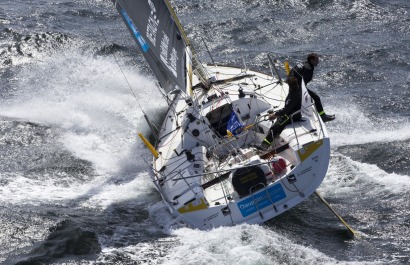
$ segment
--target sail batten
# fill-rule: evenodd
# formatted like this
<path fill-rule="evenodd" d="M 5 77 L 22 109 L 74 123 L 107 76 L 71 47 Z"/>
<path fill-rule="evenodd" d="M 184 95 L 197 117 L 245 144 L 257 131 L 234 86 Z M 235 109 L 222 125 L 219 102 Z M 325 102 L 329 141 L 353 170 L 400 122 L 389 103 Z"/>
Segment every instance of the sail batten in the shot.
<path fill-rule="evenodd" d="M 146 0 L 142 1 L 128 0 L 112 0 L 138 46 L 161 86 L 167 93 L 176 88 L 185 90 L 186 86 L 186 52 L 187 44 L 181 36 L 182 35 L 176 23 L 170 10 L 164 0 Z"/>

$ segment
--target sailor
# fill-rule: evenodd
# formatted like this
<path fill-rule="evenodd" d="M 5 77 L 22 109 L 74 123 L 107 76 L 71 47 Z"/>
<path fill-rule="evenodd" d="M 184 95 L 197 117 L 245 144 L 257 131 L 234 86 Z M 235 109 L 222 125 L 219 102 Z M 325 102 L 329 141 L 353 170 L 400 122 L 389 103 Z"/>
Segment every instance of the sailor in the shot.
<path fill-rule="evenodd" d="M 278 136 L 283 130 L 291 121 L 290 117 L 293 113 L 294 115 L 291 120 L 296 121 L 301 119 L 301 112 L 300 114 L 301 107 L 301 89 L 298 83 L 298 79 L 293 76 L 289 76 L 287 80 L 289 87 L 289 92 L 285 100 L 285 106 L 281 109 L 269 115 L 269 119 L 272 120 L 276 119 L 275 123 L 271 127 L 266 137 L 261 144 L 264 149 L 267 149 L 271 144 L 274 138 Z"/>
<path fill-rule="evenodd" d="M 301 87 L 302 76 L 306 86 L 312 80 L 314 68 L 318 65 L 319 61 L 319 56 L 315 53 L 310 53 L 307 57 L 307 61 L 302 64 L 300 63 L 293 67 L 289 75 L 289 76 L 293 76 L 297 78 L 299 86 Z M 314 101 L 317 110 L 323 121 L 323 122 L 327 122 L 335 119 L 335 115 L 327 115 L 324 110 L 319 95 L 306 87 L 309 94 Z"/>

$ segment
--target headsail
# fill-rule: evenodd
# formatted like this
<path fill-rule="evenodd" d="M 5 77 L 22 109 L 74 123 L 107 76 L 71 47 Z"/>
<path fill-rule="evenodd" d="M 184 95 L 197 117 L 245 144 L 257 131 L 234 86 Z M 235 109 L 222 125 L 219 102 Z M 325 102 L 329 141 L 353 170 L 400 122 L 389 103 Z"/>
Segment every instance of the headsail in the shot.
<path fill-rule="evenodd" d="M 177 87 L 184 90 L 186 86 L 186 44 L 177 25 L 169 9 L 164 0 L 112 0 L 117 9 L 138 45 L 142 53 L 155 75 L 163 89 L 168 93 Z"/>

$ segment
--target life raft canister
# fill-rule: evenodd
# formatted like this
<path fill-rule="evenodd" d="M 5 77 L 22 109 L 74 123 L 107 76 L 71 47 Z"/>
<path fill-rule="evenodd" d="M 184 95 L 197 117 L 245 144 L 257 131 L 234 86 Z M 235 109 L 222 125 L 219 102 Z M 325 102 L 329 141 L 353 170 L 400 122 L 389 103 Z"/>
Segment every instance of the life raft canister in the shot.
<path fill-rule="evenodd" d="M 252 188 L 254 188 L 253 192 L 264 187 L 267 185 L 267 180 L 264 171 L 258 166 L 247 166 L 249 167 L 238 168 L 233 174 L 232 180 L 232 184 L 236 192 L 242 197 L 249 195 Z"/>
<path fill-rule="evenodd" d="M 271 161 L 272 169 L 274 174 L 280 174 L 284 171 L 286 170 L 286 163 L 285 159 L 281 158 L 279 158 Z"/>

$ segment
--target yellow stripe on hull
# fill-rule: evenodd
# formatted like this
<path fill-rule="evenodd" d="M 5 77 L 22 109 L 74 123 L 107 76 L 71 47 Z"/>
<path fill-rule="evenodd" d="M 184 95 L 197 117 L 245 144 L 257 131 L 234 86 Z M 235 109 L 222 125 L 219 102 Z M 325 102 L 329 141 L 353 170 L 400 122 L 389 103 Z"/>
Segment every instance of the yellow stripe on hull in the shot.
<path fill-rule="evenodd" d="M 318 141 L 311 143 L 299 150 L 298 149 L 298 154 L 302 162 L 305 160 L 314 152 L 323 145 L 323 140 L 318 140 Z"/>
<path fill-rule="evenodd" d="M 178 209 L 178 212 L 182 214 L 182 213 L 186 213 L 200 210 L 207 209 L 208 207 L 204 199 L 205 198 L 200 198 L 198 201 L 198 199 Z"/>

